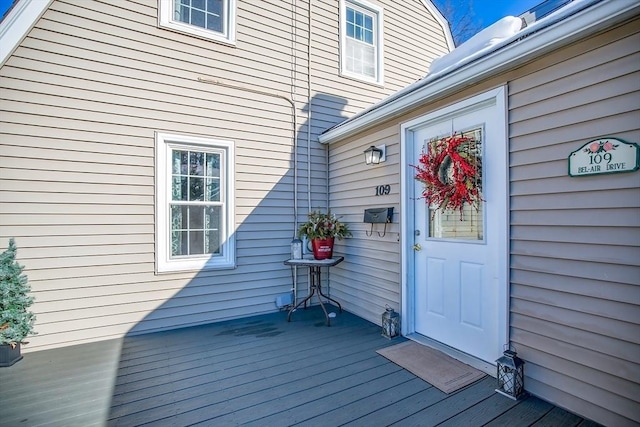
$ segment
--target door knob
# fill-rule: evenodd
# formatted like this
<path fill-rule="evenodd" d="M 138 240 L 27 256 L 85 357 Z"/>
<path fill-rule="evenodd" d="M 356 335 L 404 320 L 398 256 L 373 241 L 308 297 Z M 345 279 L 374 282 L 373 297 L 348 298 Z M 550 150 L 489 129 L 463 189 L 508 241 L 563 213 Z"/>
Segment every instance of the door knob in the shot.
<path fill-rule="evenodd" d="M 421 245 L 418 243 L 417 243 L 413 245 L 413 249 L 416 251 L 420 251 L 421 249 Z"/>

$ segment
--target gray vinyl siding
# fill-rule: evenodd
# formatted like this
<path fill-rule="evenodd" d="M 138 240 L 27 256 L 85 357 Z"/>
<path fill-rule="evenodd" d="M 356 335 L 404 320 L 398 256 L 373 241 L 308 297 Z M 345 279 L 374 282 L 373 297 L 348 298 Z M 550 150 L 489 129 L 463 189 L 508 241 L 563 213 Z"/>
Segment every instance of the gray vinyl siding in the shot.
<path fill-rule="evenodd" d="M 419 1 L 402 9 L 389 0 L 379 3 L 388 10 L 385 87 L 366 84 L 339 76 L 338 1 L 312 1 L 310 38 L 307 1 L 237 1 L 236 46 L 218 43 L 158 27 L 157 0 L 55 0 L 0 69 L 0 242 L 4 248 L 10 236 L 17 239 L 19 262 L 24 265 L 36 300 L 37 332 L 23 352 L 112 338 L 126 334 L 168 329 L 275 311 L 274 297 L 291 289 L 291 270 L 281 263 L 287 258 L 294 227 L 293 127 L 291 106 L 281 95 L 295 101 L 298 144 L 298 220 L 304 220 L 307 208 L 327 207 L 326 147 L 317 143 L 317 135 L 341 120 L 426 74 L 426 61 L 412 62 L 414 56 L 425 58 L 445 45 L 442 29 L 424 30 L 424 50 L 415 46 L 415 36 L 395 35 L 393 26 L 403 21 L 397 14 L 410 14 L 414 23 L 436 23 Z M 155 275 L 155 183 L 154 132 L 210 137 L 235 141 L 235 214 L 237 269 Z M 199 77 L 222 82 L 238 88 L 201 83 Z M 311 38 L 310 63 L 306 46 Z M 401 59 L 402 67 L 387 64 Z M 242 89 L 256 89 L 274 96 Z"/>
<path fill-rule="evenodd" d="M 441 99 L 429 99 L 417 110 L 330 144 L 331 203 L 351 221 L 362 221 L 362 212 L 369 207 L 395 206 L 394 222 L 383 239 L 375 233 L 366 237 L 367 224 L 354 224 L 354 237 L 345 241 L 346 261 L 331 270 L 332 295 L 349 302 L 349 310 L 378 324 L 386 303 L 397 309 L 401 302 L 399 240 L 412 238 L 399 235 L 399 182 L 400 124 L 498 86 L 508 84 L 508 114 L 510 197 L 510 339 L 525 364 L 525 387 L 530 393 L 608 426 L 638 425 L 639 421 L 640 364 L 640 172 L 569 178 L 567 160 L 570 153 L 592 139 L 611 136 L 640 144 L 640 20 L 635 20 L 574 44 Z M 387 144 L 387 162 L 375 167 L 365 167 L 361 152 L 370 145 Z M 375 197 L 375 185 L 391 184 L 390 196 Z"/>
<path fill-rule="evenodd" d="M 567 156 L 585 142 L 607 136 L 614 136 L 630 142 L 640 143 L 640 78 L 638 20 L 580 46 L 587 52 L 567 50 L 564 59 L 509 83 L 511 199 L 511 340 L 526 359 L 527 387 L 532 393 L 551 396 L 555 402 L 608 425 L 624 425 L 639 421 L 638 400 L 640 393 L 640 340 L 638 323 L 640 319 L 640 178 L 638 172 L 573 178 L 567 175 Z"/>
<path fill-rule="evenodd" d="M 399 161 L 399 140 L 396 128 L 373 129 L 365 136 L 347 144 L 337 143 L 330 146 L 330 202 L 333 210 L 344 217 L 351 225 L 353 237 L 344 240 L 345 261 L 331 270 L 331 295 L 345 304 L 351 312 L 376 323 L 381 323 L 381 316 L 387 304 L 399 311 L 400 295 L 400 226 L 399 222 L 400 214 Z M 378 233 L 383 234 L 384 224 L 376 224 L 370 237 L 371 225 L 363 223 L 364 209 L 377 207 L 394 207 L 393 224 L 387 224 L 386 233 L 382 238 Z M 386 162 L 376 166 L 365 166 L 363 151 L 371 145 L 376 146 L 386 144 Z M 376 186 L 390 184 L 390 195 L 376 196 Z"/>
<path fill-rule="evenodd" d="M 337 250 L 346 257 L 346 261 L 330 270 L 331 295 L 343 304 L 349 311 L 378 324 L 387 304 L 398 310 L 400 298 L 399 288 L 400 266 L 399 226 L 400 206 L 398 165 L 399 159 L 399 141 L 396 129 L 384 129 L 380 132 L 368 132 L 367 136 L 346 144 L 333 144 L 329 149 L 329 167 L 330 187 L 329 204 L 334 212 L 350 225 L 354 236 L 337 243 Z M 346 83 L 363 89 L 363 95 L 392 93 L 418 80 L 415 76 L 424 77 L 432 60 L 448 52 L 444 31 L 433 17 L 428 13 L 419 1 L 409 2 L 377 1 L 384 9 L 385 87 L 365 84 L 349 78 Z M 365 236 L 371 229 L 362 222 L 365 209 L 372 207 L 394 207 L 394 224 L 388 224 L 386 235 L 381 238 L 377 233 L 384 230 L 377 224 L 372 236 Z M 386 144 L 387 162 L 377 168 L 364 165 L 363 151 L 371 145 Z M 346 110 L 344 116 L 350 116 L 371 104 L 364 96 L 353 102 L 358 108 Z M 375 197 L 375 185 L 391 185 L 391 194 L 384 196 Z M 316 84 L 325 88 L 336 86 L 334 80 L 340 78 L 323 75 L 323 81 Z M 328 31 L 337 32 L 337 28 Z"/>

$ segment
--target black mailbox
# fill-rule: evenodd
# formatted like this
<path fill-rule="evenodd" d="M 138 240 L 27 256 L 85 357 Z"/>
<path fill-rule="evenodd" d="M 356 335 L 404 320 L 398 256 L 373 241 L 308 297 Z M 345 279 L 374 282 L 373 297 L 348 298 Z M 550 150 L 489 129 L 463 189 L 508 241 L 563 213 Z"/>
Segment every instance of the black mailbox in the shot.
<path fill-rule="evenodd" d="M 373 232 L 373 224 L 385 224 L 383 233 L 381 234 L 378 232 L 379 237 L 384 237 L 386 234 L 386 224 L 391 223 L 393 218 L 393 206 L 388 208 L 375 208 L 365 209 L 364 214 L 364 218 L 363 222 L 371 224 L 371 231 L 365 231 L 367 236 L 371 236 Z"/>

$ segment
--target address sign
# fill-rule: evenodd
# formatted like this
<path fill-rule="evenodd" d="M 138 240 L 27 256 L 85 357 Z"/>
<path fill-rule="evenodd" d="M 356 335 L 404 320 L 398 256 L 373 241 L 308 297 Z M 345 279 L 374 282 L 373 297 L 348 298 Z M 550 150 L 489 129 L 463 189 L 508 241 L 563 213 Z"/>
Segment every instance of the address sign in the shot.
<path fill-rule="evenodd" d="M 635 143 L 628 143 L 616 138 L 601 138 L 587 143 L 577 150 L 571 153 L 568 159 L 569 169 L 569 175 L 573 177 L 591 175 L 624 172 L 631 172 L 639 169 L 640 163 L 640 147 Z"/>

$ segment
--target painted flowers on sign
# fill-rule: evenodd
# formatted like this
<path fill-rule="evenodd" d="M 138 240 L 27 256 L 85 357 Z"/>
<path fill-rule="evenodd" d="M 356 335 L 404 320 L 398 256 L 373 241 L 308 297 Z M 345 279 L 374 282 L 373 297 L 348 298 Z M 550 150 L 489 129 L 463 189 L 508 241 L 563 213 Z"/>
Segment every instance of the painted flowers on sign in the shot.
<path fill-rule="evenodd" d="M 613 144 L 610 140 L 601 140 L 599 141 L 595 141 L 591 143 L 588 147 L 584 148 L 583 152 L 589 153 L 593 153 L 593 154 L 611 151 L 616 149 L 618 146 L 617 144 Z"/>

